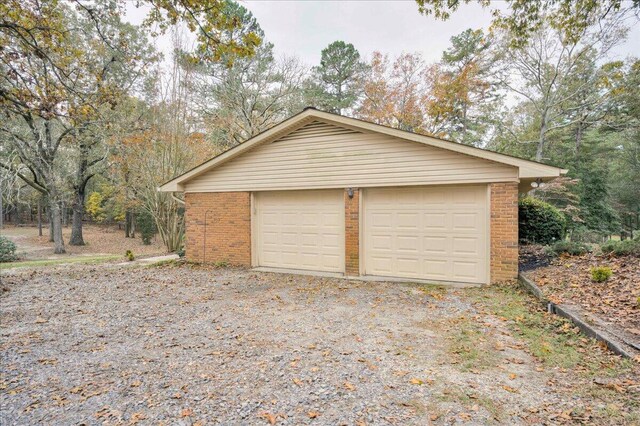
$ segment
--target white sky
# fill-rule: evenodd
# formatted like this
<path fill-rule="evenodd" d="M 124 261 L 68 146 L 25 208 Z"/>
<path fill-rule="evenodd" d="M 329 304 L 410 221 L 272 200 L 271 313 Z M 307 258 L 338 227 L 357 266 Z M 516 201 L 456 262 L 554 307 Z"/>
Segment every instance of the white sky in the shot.
<path fill-rule="evenodd" d="M 241 0 L 240 3 L 254 14 L 265 33 L 265 38 L 275 45 L 276 53 L 297 56 L 308 65 L 318 65 L 321 50 L 336 39 L 354 44 L 364 57 L 370 57 L 372 52 L 376 50 L 395 56 L 403 52 L 420 52 L 429 63 L 439 60 L 443 51 L 448 47 L 450 38 L 469 28 L 488 28 L 491 18 L 489 9 L 484 9 L 474 3 L 462 6 L 445 22 L 419 14 L 417 5 L 414 0 L 342 1 Z M 636 24 L 631 30 L 627 41 L 613 52 L 611 59 L 624 59 L 629 56 L 640 56 L 640 25 Z M 170 37 L 166 35 L 156 40 L 156 45 L 168 59 L 171 49 Z M 147 11 L 129 5 L 127 16 L 134 23 L 139 23 Z"/>

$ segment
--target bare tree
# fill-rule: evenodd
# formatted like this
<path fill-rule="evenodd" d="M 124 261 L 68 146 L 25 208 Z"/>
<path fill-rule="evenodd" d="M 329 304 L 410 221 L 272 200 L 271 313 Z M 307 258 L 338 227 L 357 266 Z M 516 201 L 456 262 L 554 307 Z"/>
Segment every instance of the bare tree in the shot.
<path fill-rule="evenodd" d="M 590 28 L 576 41 L 564 41 L 561 32 L 547 25 L 531 36 L 528 44 L 521 48 L 509 48 L 510 34 L 502 34 L 503 64 L 507 71 L 508 77 L 502 80 L 502 84 L 509 91 L 524 101 L 527 106 L 534 111 L 534 118 L 537 128 L 537 134 L 535 160 L 543 161 L 549 133 L 575 124 L 581 118 L 577 112 L 594 99 L 584 97 L 585 90 L 594 84 L 594 80 L 590 78 L 578 80 L 580 68 L 595 58 L 604 58 L 611 49 L 623 40 L 626 34 L 622 16 L 618 15 L 603 22 L 598 27 Z"/>

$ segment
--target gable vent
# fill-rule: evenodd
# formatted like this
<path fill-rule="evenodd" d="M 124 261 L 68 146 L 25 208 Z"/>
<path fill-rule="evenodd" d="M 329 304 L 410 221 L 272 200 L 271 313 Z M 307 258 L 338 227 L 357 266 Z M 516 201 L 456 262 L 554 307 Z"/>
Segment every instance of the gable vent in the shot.
<path fill-rule="evenodd" d="M 286 135 L 274 142 L 286 141 L 296 139 L 329 138 L 342 135 L 349 135 L 361 133 L 357 131 L 318 121 L 315 121 L 298 129 L 293 132 Z"/>

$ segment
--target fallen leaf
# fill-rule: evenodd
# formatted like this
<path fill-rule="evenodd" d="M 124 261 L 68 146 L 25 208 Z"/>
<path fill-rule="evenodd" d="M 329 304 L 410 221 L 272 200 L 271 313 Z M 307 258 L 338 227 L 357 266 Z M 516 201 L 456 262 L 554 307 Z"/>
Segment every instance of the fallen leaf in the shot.
<path fill-rule="evenodd" d="M 263 412 L 259 414 L 258 417 L 263 419 L 265 420 L 272 425 L 275 425 L 277 421 L 277 416 L 271 413 L 267 412 Z"/>
<path fill-rule="evenodd" d="M 344 388 L 350 391 L 352 391 L 356 390 L 356 386 L 351 383 L 347 381 L 347 382 L 344 383 Z"/>
<path fill-rule="evenodd" d="M 505 385 L 504 385 L 501 387 L 509 392 L 514 393 L 518 393 L 518 390 L 509 386 Z"/>
<path fill-rule="evenodd" d="M 136 412 L 132 414 L 129 424 L 132 425 L 134 425 L 141 421 L 146 419 L 146 416 L 141 412 Z"/>

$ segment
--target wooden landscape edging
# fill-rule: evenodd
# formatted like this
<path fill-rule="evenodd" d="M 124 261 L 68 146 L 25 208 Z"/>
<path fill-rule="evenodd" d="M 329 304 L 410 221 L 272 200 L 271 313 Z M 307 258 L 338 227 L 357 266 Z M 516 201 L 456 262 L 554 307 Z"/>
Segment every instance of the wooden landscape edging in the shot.
<path fill-rule="evenodd" d="M 583 334 L 602 342 L 613 352 L 626 358 L 633 359 L 638 359 L 640 352 L 624 342 L 621 338 L 617 337 L 607 330 L 607 326 L 601 320 L 594 318 L 587 319 L 580 313 L 581 309 L 577 307 L 570 306 L 566 304 L 557 304 L 550 301 L 536 284 L 522 273 L 518 273 L 518 281 L 521 286 L 531 293 L 545 305 L 548 311 L 552 313 L 568 319 L 574 323 L 579 328 Z"/>

